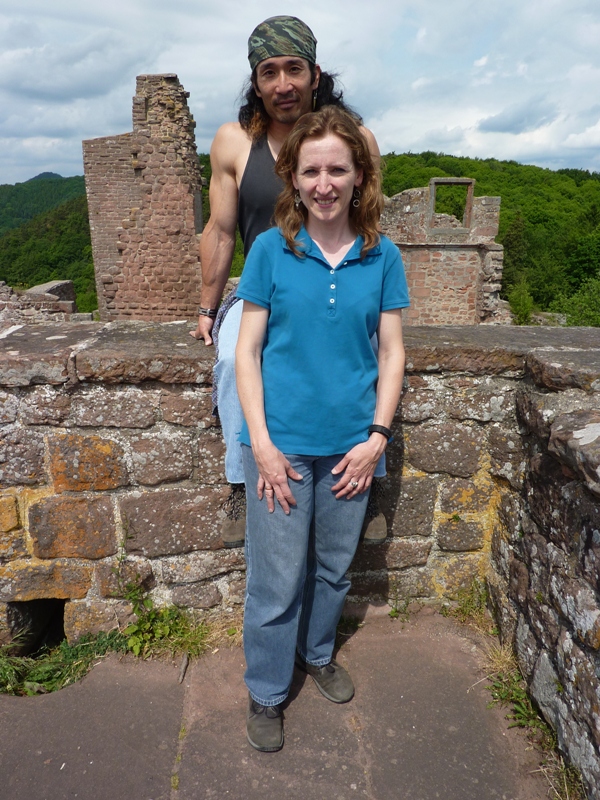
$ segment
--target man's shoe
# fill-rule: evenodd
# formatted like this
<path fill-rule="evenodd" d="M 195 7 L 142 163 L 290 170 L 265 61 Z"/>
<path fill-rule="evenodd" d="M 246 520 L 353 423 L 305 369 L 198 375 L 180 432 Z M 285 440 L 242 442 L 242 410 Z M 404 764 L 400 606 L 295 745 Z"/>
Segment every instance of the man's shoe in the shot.
<path fill-rule="evenodd" d="M 225 512 L 225 519 L 221 527 L 221 538 L 225 548 L 243 547 L 245 540 L 246 514 L 246 492 L 244 483 L 232 483 L 230 494 L 224 504 L 223 508 Z"/>
<path fill-rule="evenodd" d="M 249 704 L 247 716 L 247 737 L 250 744 L 257 750 L 264 752 L 275 752 L 281 749 L 284 743 L 283 724 L 283 717 L 281 707 L 277 705 L 268 707 L 260 705 L 249 696 Z"/>
<path fill-rule="evenodd" d="M 361 533 L 362 541 L 366 544 L 380 544 L 384 542 L 387 537 L 387 522 L 385 517 L 380 509 L 379 500 L 383 496 L 384 492 L 383 486 L 379 479 L 374 479 L 372 483 L 371 490 L 368 501 L 363 526 Z"/>
<path fill-rule="evenodd" d="M 355 690 L 350 676 L 346 670 L 333 659 L 327 665 L 319 667 L 308 663 L 297 653 L 295 662 L 297 667 L 312 677 L 319 691 L 329 700 L 335 703 L 345 703 L 352 699 Z"/>

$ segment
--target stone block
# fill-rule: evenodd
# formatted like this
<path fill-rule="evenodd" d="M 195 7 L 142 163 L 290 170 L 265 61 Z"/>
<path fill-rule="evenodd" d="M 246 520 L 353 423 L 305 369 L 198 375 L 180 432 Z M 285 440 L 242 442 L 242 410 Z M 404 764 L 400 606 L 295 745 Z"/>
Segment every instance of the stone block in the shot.
<path fill-rule="evenodd" d="M 568 631 L 562 629 L 556 652 L 556 665 L 558 673 L 558 685 L 563 691 L 564 699 L 569 709 L 579 724 L 583 723 L 582 727 L 591 733 L 592 741 L 596 753 L 600 752 L 600 681 L 597 665 L 597 654 L 590 654 L 578 646 Z"/>
<path fill-rule="evenodd" d="M 152 426 L 157 420 L 160 395 L 159 391 L 146 391 L 134 387 L 107 389 L 103 387 L 88 387 L 85 392 L 74 396 L 72 403 L 72 414 L 75 424 L 82 426 L 130 428 L 146 428 Z"/>
<path fill-rule="evenodd" d="M 528 682 L 531 678 L 540 651 L 540 647 L 523 614 L 519 613 L 518 615 L 515 639 L 515 650 L 518 662 L 523 675 Z"/>
<path fill-rule="evenodd" d="M 544 717 L 550 724 L 556 730 L 558 720 L 557 715 L 558 687 L 560 683 L 549 656 L 544 650 L 540 654 L 537 660 L 529 687 L 532 695 L 540 709 Z"/>
<path fill-rule="evenodd" d="M 50 468 L 56 491 L 101 491 L 118 488 L 129 484 L 123 449 L 115 441 L 97 436 L 84 436 L 76 434 L 67 434 L 51 438 L 49 442 Z"/>
<path fill-rule="evenodd" d="M 115 554 L 117 550 L 117 540 L 113 506 L 110 497 L 91 497 L 55 496 L 43 500 L 31 506 L 29 510 L 29 531 L 33 545 L 33 552 L 36 557 L 44 559 L 53 558 L 75 558 L 98 559 Z"/>
<path fill-rule="evenodd" d="M 91 567 L 72 560 L 56 560 L 48 562 L 23 559 L 0 565 L 0 602 L 20 602 L 30 600 L 49 598 L 64 599 L 80 599 L 85 597 L 91 585 Z"/>
<path fill-rule="evenodd" d="M 13 633 L 9 612 L 10 606 L 6 603 L 0 601 L 0 647 L 8 644 L 12 641 Z"/>
<path fill-rule="evenodd" d="M 19 403 L 17 397 L 0 390 L 0 424 L 8 424 L 14 422 L 17 417 Z"/>
<path fill-rule="evenodd" d="M 401 398 L 402 418 L 404 422 L 415 423 L 421 422 L 428 419 L 434 419 L 440 416 L 444 410 L 444 397 L 433 389 L 417 390 L 412 389 Z"/>
<path fill-rule="evenodd" d="M 242 579 L 233 580 L 228 583 L 227 586 L 226 602 L 235 605 L 241 605 L 245 603 L 246 589 L 246 578 L 240 578 Z"/>
<path fill-rule="evenodd" d="M 490 499 L 490 486 L 482 486 L 472 481 L 460 478 L 451 478 L 442 482 L 440 490 L 440 510 L 444 513 L 456 513 L 473 512 L 482 513 L 487 510 Z"/>
<path fill-rule="evenodd" d="M 225 444 L 219 429 L 205 431 L 200 437 L 198 443 L 199 467 L 199 480 L 203 483 L 221 483 L 224 479 Z"/>
<path fill-rule="evenodd" d="M 422 566 L 426 564 L 432 545 L 431 541 L 420 539 L 416 540 L 400 539 L 375 547 L 368 545 L 359 546 L 351 566 L 351 571 L 356 572 L 392 569 L 392 570 L 403 569 L 409 567 Z"/>
<path fill-rule="evenodd" d="M 514 407 L 513 391 L 512 386 L 499 386 L 495 389 L 482 387 L 475 388 L 454 394 L 448 409 L 448 413 L 451 418 L 459 420 L 474 420 L 480 422 L 504 422 L 512 412 Z"/>
<path fill-rule="evenodd" d="M 586 646 L 596 651 L 600 650 L 600 606 L 595 593 L 587 583 L 580 578 L 571 578 L 562 570 L 553 573 L 550 578 L 550 595 L 554 604 L 560 611 L 563 617 L 568 620 L 576 637 Z"/>
<path fill-rule="evenodd" d="M 174 481 L 189 478 L 193 469 L 192 437 L 187 434 L 167 432 L 162 432 L 158 434 L 147 434 L 131 439 L 131 445 L 133 468 L 133 475 L 136 481 L 144 485 L 156 485 L 163 482 Z"/>
<path fill-rule="evenodd" d="M 225 549 L 218 551 L 206 551 L 191 553 L 185 556 L 178 556 L 170 558 L 166 558 L 161 561 L 161 572 L 163 581 L 167 584 L 173 584 L 194 583 L 236 570 L 242 570 L 246 568 L 244 555 L 241 547 L 230 550 Z"/>
<path fill-rule="evenodd" d="M 71 399 L 70 395 L 49 386 L 39 386 L 30 391 L 23 397 L 20 410 L 20 419 L 23 424 L 30 425 L 57 425 L 62 423 L 70 417 Z"/>
<path fill-rule="evenodd" d="M 383 511 L 394 536 L 430 536 L 432 532 L 433 517 L 439 480 L 434 478 L 402 477 L 400 481 L 394 476 L 388 476 L 383 483 L 385 490 L 380 502 Z"/>
<path fill-rule="evenodd" d="M 28 554 L 24 531 L 18 528 L 8 531 L 0 531 L 0 561 L 9 561 L 26 557 Z"/>
<path fill-rule="evenodd" d="M 368 599 L 387 602 L 391 599 L 399 602 L 407 598 L 429 598 L 435 594 L 429 574 L 424 568 L 415 567 L 395 572 L 379 571 L 355 573 L 349 574 L 351 585 L 348 599 Z"/>
<path fill-rule="evenodd" d="M 521 438 L 517 432 L 499 427 L 492 427 L 489 431 L 488 438 L 491 461 L 490 472 L 494 476 L 503 478 L 508 481 L 511 487 L 518 490 L 522 485 L 524 472 L 526 465 L 526 457 Z"/>
<path fill-rule="evenodd" d="M 482 548 L 484 543 L 484 534 L 480 524 L 476 522 L 462 519 L 452 519 L 452 518 L 440 524 L 438 528 L 437 537 L 438 546 L 443 550 L 452 551 L 467 551 L 478 550 Z"/>
<path fill-rule="evenodd" d="M 70 601 L 65 604 L 64 617 L 64 629 L 67 640 L 71 645 L 87 634 L 95 635 L 101 632 L 109 632 L 116 629 L 122 630 L 135 620 L 131 604 L 125 601 L 87 600 L 83 601 Z"/>
<path fill-rule="evenodd" d="M 124 561 L 112 559 L 98 563 L 95 567 L 95 582 L 98 593 L 103 597 L 123 597 L 128 584 L 141 584 L 147 589 L 152 588 L 154 584 L 154 576 L 151 562 L 138 558 L 134 559 L 130 557 Z"/>
<path fill-rule="evenodd" d="M 31 486 L 41 483 L 45 483 L 44 460 L 44 444 L 42 434 L 22 429 L 9 430 L 0 431 L 0 488 L 10 486 L 27 485 Z"/>
<path fill-rule="evenodd" d="M 19 516 L 16 498 L 10 495 L 0 497 L 0 532 L 8 532 L 19 526 Z"/>
<path fill-rule="evenodd" d="M 180 554 L 197 550 L 217 549 L 220 542 L 219 523 L 217 512 L 227 496 L 227 488 L 222 486 L 207 486 L 194 490 L 176 489 L 152 492 L 138 492 L 120 500 L 121 512 L 128 535 L 126 546 L 127 552 L 152 557 Z"/>
<path fill-rule="evenodd" d="M 438 596 L 451 599 L 457 599 L 460 593 L 470 589 L 474 579 L 481 580 L 487 569 L 487 557 L 480 553 L 465 553 L 460 555 L 440 554 L 436 556 L 431 556 L 427 568 L 428 574 Z"/>
<path fill-rule="evenodd" d="M 197 583 L 190 583 L 179 586 L 175 586 L 172 591 L 172 600 L 174 604 L 182 607 L 206 609 L 214 607 L 220 604 L 222 599 L 221 593 L 218 587 L 213 584 Z"/>
<path fill-rule="evenodd" d="M 460 477 L 469 477 L 477 471 L 483 445 L 482 434 L 479 429 L 457 424 L 444 423 L 437 425 L 420 426 L 413 428 L 408 435 L 407 448 L 407 458 L 414 468 L 431 473 L 446 473 Z"/>
<path fill-rule="evenodd" d="M 168 422 L 184 426 L 204 428 L 213 426 L 215 420 L 212 416 L 212 398 L 210 389 L 201 388 L 191 391 L 162 391 L 160 405 L 163 419 Z"/>
<path fill-rule="evenodd" d="M 578 475 L 594 495 L 600 496 L 600 410 L 582 410 L 559 416 L 552 425 L 548 448 L 549 452 L 555 455 Z"/>

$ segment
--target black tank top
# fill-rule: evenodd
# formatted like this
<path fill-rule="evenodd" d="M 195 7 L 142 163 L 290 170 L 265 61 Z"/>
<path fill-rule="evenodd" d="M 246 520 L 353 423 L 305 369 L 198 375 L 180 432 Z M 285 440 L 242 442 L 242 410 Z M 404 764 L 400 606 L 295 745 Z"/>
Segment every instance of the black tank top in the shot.
<path fill-rule="evenodd" d="M 244 257 L 247 255 L 256 237 L 274 225 L 272 219 L 275 204 L 277 197 L 283 188 L 283 183 L 274 171 L 275 161 L 268 145 L 267 137 L 265 136 L 252 144 L 247 164 L 240 184 L 238 200 L 238 222 L 240 233 L 244 246 Z"/>

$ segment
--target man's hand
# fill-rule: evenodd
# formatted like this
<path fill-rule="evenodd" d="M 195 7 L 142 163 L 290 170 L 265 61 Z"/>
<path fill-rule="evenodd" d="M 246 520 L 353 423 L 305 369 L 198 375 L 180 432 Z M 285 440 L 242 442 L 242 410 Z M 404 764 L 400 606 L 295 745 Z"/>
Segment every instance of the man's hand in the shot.
<path fill-rule="evenodd" d="M 199 318 L 197 327 L 194 331 L 190 331 L 190 335 L 197 340 L 203 339 L 206 346 L 213 345 L 213 340 L 211 335 L 214 324 L 214 318 L 202 315 Z"/>

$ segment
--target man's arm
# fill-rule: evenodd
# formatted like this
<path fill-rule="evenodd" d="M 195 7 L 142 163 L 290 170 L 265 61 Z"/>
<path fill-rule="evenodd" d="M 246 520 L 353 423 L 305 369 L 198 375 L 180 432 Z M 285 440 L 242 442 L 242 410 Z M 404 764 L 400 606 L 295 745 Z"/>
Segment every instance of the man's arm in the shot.
<path fill-rule="evenodd" d="M 236 175 L 236 161 L 240 153 L 240 136 L 246 136 L 235 123 L 228 123 L 219 129 L 212 144 L 210 153 L 212 174 L 210 183 L 209 194 L 211 214 L 200 240 L 200 253 L 202 277 L 201 304 L 203 308 L 215 309 L 219 306 L 225 285 L 229 276 L 235 245 L 235 234 L 237 219 L 238 189 Z M 190 333 L 195 339 L 204 339 L 206 346 L 213 343 L 211 334 L 214 322 L 212 317 L 200 315 L 196 330 Z"/>

